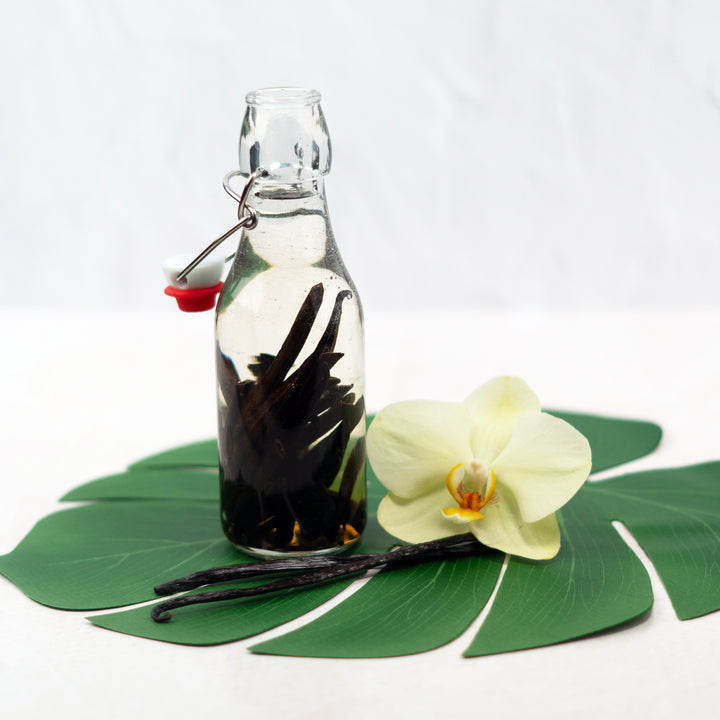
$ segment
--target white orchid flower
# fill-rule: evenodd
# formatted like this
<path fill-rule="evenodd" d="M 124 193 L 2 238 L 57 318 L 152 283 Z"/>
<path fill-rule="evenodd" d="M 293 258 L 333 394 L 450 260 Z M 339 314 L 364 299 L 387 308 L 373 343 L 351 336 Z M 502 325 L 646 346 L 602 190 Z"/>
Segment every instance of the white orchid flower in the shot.
<path fill-rule="evenodd" d="M 409 401 L 389 405 L 376 416 L 367 435 L 368 456 L 375 473 L 389 492 L 379 505 L 378 520 L 387 531 L 404 541 L 414 543 L 434 540 L 469 531 L 484 545 L 518 556 L 539 560 L 553 558 L 560 548 L 560 532 L 554 512 L 567 503 L 587 479 L 591 466 L 591 451 L 587 439 L 568 423 L 541 411 L 539 399 L 522 379 L 501 376 L 476 389 L 463 403 L 431 401 Z"/>

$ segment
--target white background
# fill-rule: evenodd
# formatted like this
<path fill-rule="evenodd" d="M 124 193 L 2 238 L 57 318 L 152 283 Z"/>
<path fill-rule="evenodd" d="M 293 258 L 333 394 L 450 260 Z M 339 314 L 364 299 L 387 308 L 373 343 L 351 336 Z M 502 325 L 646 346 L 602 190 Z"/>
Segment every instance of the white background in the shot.
<path fill-rule="evenodd" d="M 368 310 L 470 308 L 695 306 L 720 304 L 718 282 L 720 223 L 720 5 L 712 0 L 676 2 L 658 0 L 469 2 L 249 2 L 241 0 L 92 2 L 88 0 L 3 2 L 0 32 L 0 239 L 2 254 L 0 304 L 144 308 L 166 304 L 159 266 L 164 256 L 201 248 L 233 223 L 234 204 L 221 189 L 222 175 L 237 166 L 236 148 L 247 90 L 270 85 L 309 85 L 320 89 L 334 147 L 334 166 L 327 183 L 331 214 L 339 245 Z"/>
<path fill-rule="evenodd" d="M 122 470 L 134 459 L 215 433 L 212 315 L 181 316 L 164 295 L 160 261 L 177 251 L 198 249 L 230 226 L 236 210 L 221 188 L 222 175 L 234 168 L 245 93 L 259 86 L 290 84 L 318 87 L 334 143 L 334 167 L 326 183 L 336 237 L 367 308 L 368 405 L 373 411 L 392 401 L 426 396 L 457 401 L 494 374 L 522 375 L 549 407 L 656 420 L 665 430 L 659 451 L 623 469 L 637 470 L 719 459 L 716 400 L 720 395 L 720 289 L 717 282 L 720 215 L 720 2 L 377 2 L 201 2 L 0 1 L 0 484 L 0 554 L 9 552 L 42 516 L 61 509 L 57 499 L 76 484 Z M 230 716 L 325 719 L 477 717 L 716 719 L 719 705 L 720 613 L 680 623 L 656 574 L 650 569 L 656 601 L 650 617 L 622 631 L 535 650 L 464 660 L 460 657 L 477 627 L 443 649 L 406 658 L 349 661 L 262 657 L 246 651 L 255 639 L 209 648 L 184 648 L 103 631 L 76 614 L 41 607 L 0 577 L 0 717 L 117 718 Z"/>

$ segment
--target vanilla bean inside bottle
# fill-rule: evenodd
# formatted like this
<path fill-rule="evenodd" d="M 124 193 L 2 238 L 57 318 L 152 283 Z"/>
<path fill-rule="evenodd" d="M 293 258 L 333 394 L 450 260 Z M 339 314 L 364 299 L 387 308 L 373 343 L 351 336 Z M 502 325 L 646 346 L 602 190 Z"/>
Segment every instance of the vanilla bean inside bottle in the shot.
<path fill-rule="evenodd" d="M 357 541 L 366 522 L 365 473 L 364 348 L 362 309 L 358 294 L 338 252 L 328 215 L 323 179 L 329 170 L 332 152 L 318 92 L 299 88 L 271 88 L 250 93 L 240 140 L 240 171 L 249 175 L 261 166 L 269 174 L 256 180 L 247 204 L 258 214 L 255 228 L 243 229 L 238 249 L 218 302 L 216 321 L 221 513 L 224 532 L 236 547 L 255 556 L 335 553 Z"/>

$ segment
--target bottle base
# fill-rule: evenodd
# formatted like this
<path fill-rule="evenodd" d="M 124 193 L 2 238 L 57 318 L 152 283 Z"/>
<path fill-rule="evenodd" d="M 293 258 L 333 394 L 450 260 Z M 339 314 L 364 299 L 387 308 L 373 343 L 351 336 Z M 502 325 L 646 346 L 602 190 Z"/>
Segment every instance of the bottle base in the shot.
<path fill-rule="evenodd" d="M 280 551 L 263 548 L 258 548 L 240 545 L 232 543 L 234 547 L 245 554 L 262 559 L 271 559 L 288 558 L 308 556 L 319 556 L 340 554 L 346 552 L 358 543 L 359 537 L 342 545 L 314 550 L 284 550 Z"/>

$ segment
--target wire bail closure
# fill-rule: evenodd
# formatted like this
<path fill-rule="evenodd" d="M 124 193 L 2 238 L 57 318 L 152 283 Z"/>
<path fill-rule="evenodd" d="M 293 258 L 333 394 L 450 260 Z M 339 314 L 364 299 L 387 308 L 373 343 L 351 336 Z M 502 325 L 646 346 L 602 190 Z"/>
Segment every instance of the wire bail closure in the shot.
<path fill-rule="evenodd" d="M 239 196 L 230 185 L 231 179 L 242 174 L 239 170 L 232 171 L 226 174 L 223 180 L 223 186 L 228 195 L 238 202 L 238 223 L 214 241 L 207 247 L 180 272 L 176 275 L 176 283 L 182 283 L 188 274 L 193 270 L 224 241 L 241 228 L 253 229 L 257 224 L 257 215 L 254 209 L 246 204 L 253 185 L 258 178 L 265 177 L 270 173 L 261 167 L 250 174 Z"/>

